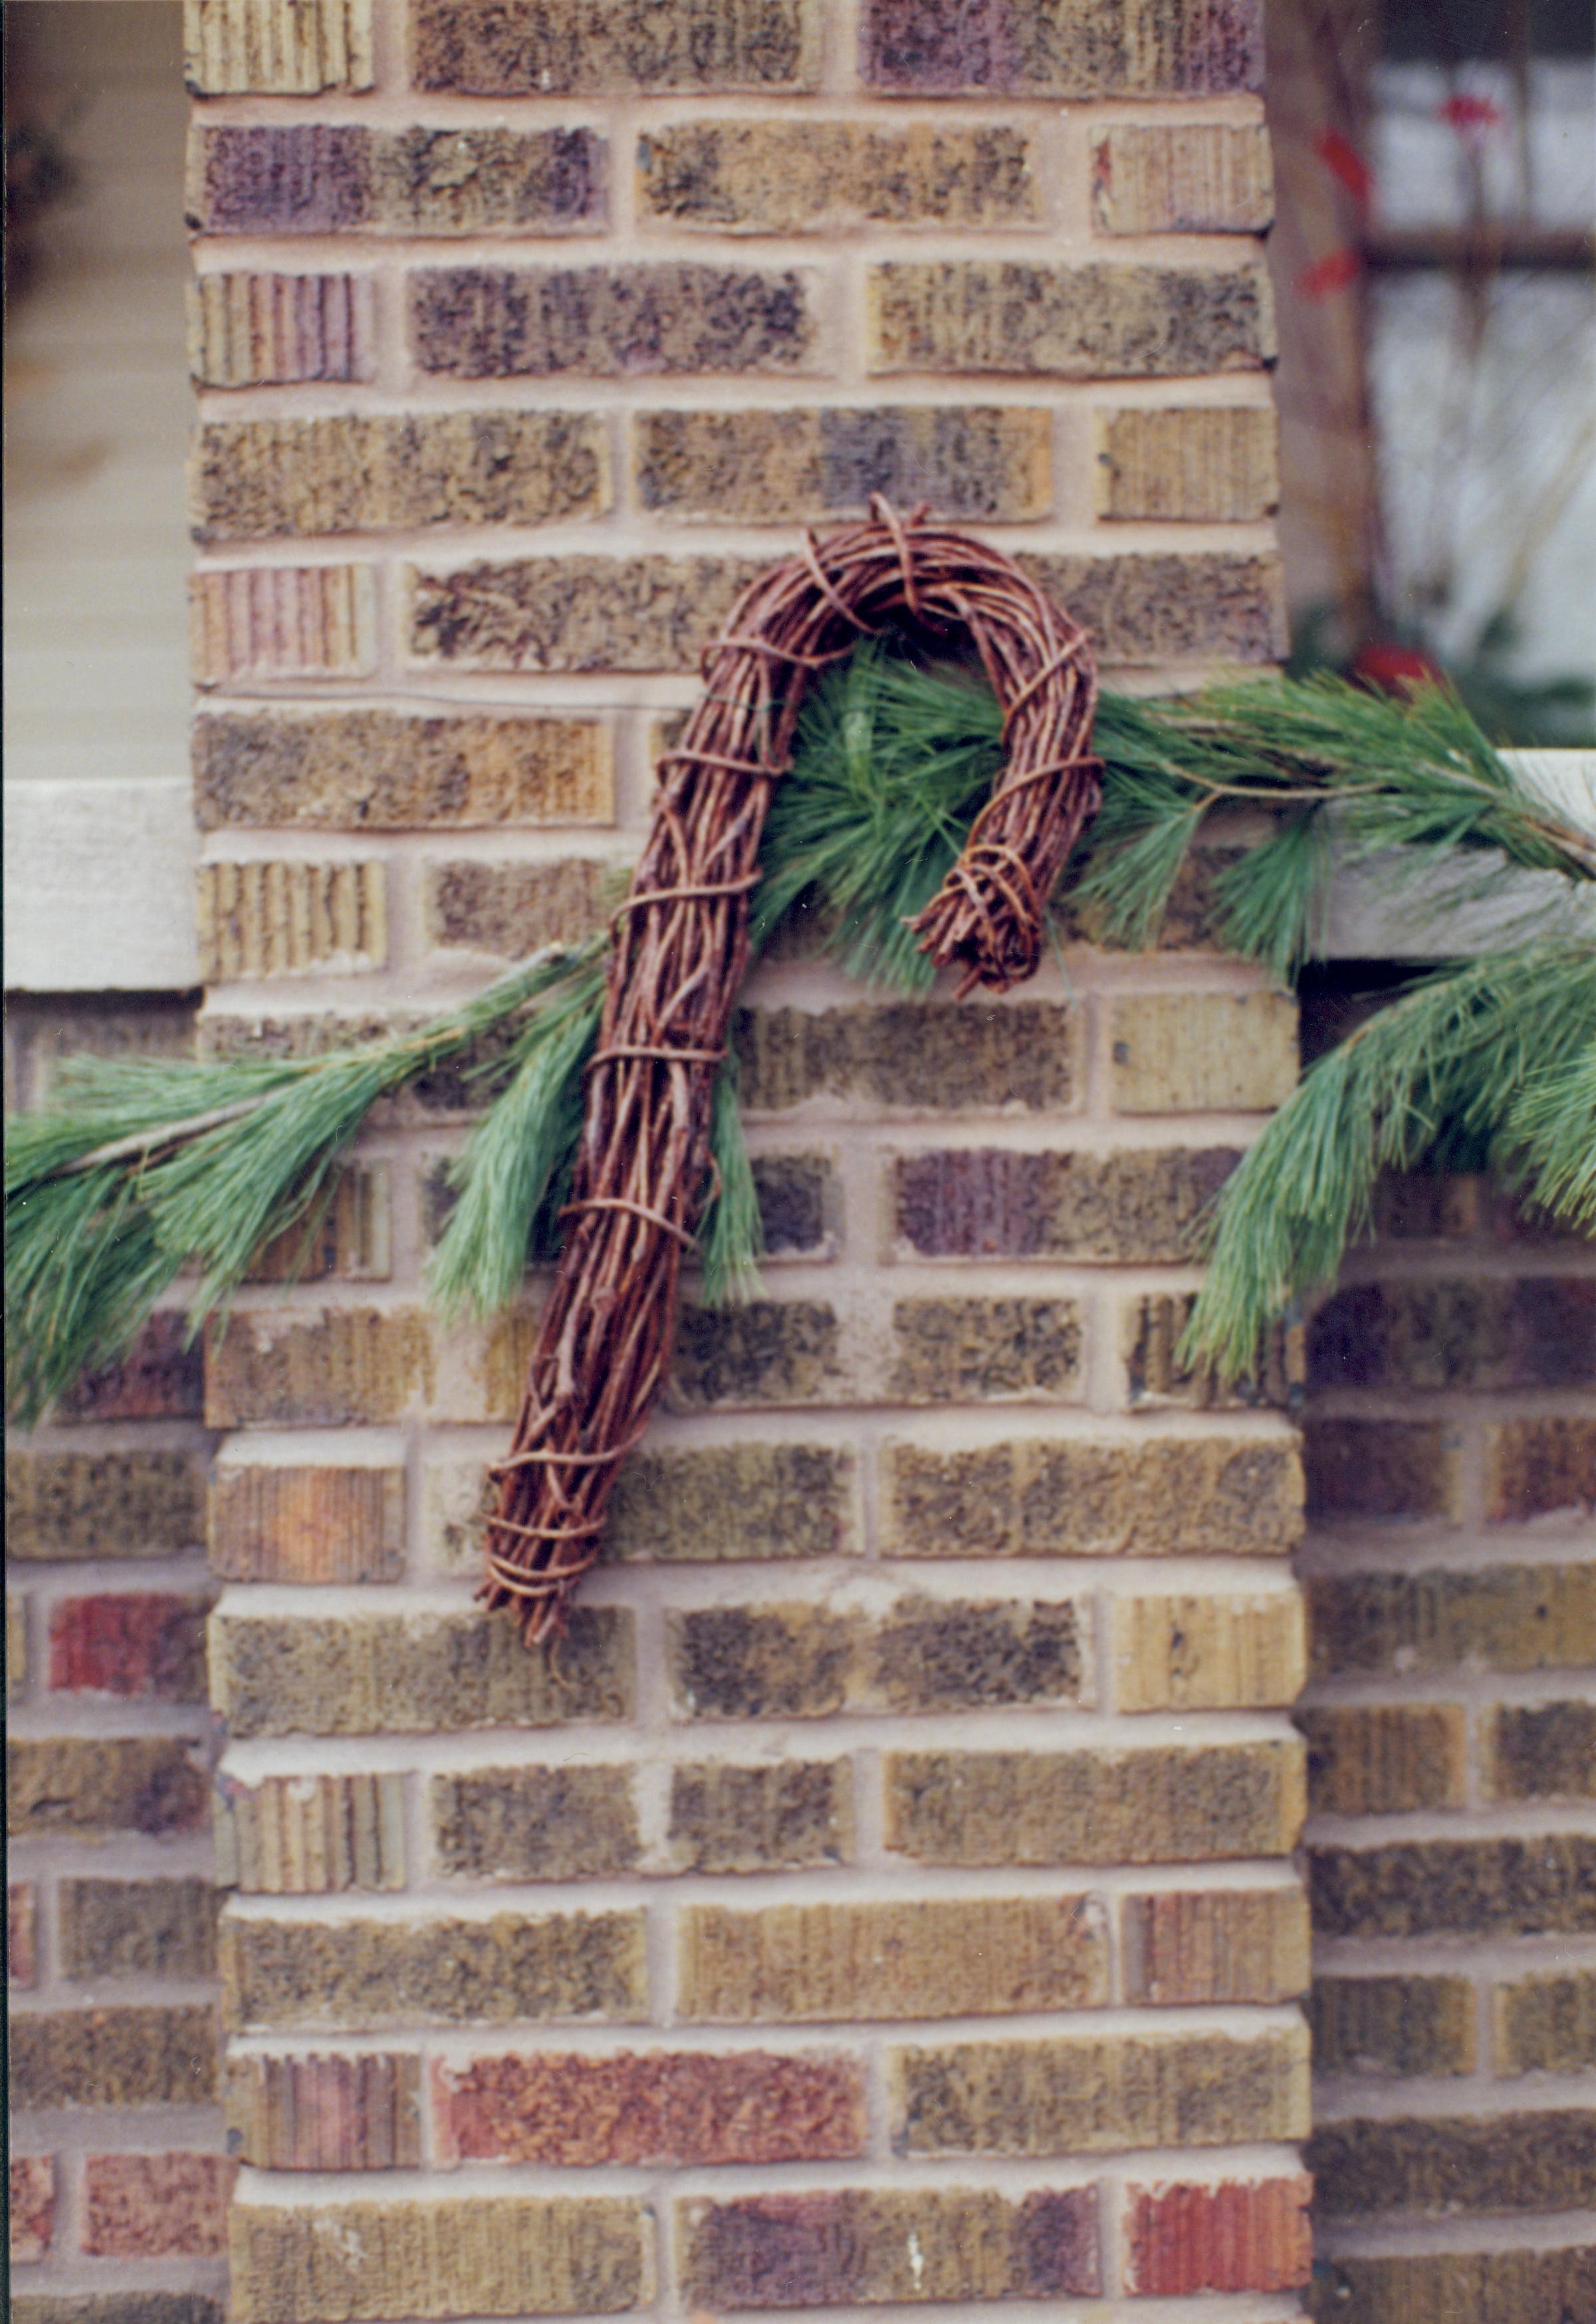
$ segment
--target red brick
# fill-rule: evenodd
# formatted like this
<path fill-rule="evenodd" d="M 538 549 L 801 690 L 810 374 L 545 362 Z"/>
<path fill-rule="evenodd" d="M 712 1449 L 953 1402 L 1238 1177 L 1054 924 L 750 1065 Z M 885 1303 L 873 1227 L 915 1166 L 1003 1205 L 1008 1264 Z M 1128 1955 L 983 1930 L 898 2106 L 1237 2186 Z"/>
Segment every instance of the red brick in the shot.
<path fill-rule="evenodd" d="M 187 1319 L 176 1311 L 160 1311 L 152 1316 L 125 1356 L 116 1363 L 83 1375 L 57 1402 L 55 1417 L 74 1422 L 201 1417 L 203 1398 L 202 1354 L 198 1342 L 189 1344 Z"/>
<path fill-rule="evenodd" d="M 10 2255 L 13 2264 L 29 2264 L 44 2258 L 53 2240 L 55 2201 L 55 2159 L 49 2154 L 13 2158 L 9 2165 Z"/>
<path fill-rule="evenodd" d="M 56 1690 L 103 1692 L 120 1697 L 150 1697 L 189 1702 L 205 1699 L 205 1625 L 209 1599 L 172 1593 L 126 1592 L 60 1600 L 52 1607 L 50 1628 L 50 1685 Z"/>
<path fill-rule="evenodd" d="M 451 2161 L 494 2160 L 569 2166 L 759 2163 L 852 2159 L 863 2154 L 866 2120 L 863 2069 L 852 2058 L 815 2054 L 668 2052 L 597 2056 L 540 2052 L 480 2059 L 457 2070 L 440 2063 L 434 2072 L 440 2154 Z"/>
<path fill-rule="evenodd" d="M 178 2153 L 90 2155 L 85 2163 L 83 2249 L 94 2256 L 139 2259 L 163 2256 L 210 2256 L 226 2249 L 226 2206 L 237 2164 L 217 2154 Z"/>
<path fill-rule="evenodd" d="M 1130 2186 L 1127 2190 L 1127 2291 L 1149 2296 L 1204 2292 L 1283 2291 L 1306 2284 L 1312 2271 L 1312 2239 L 1307 2210 L 1313 2182 L 1302 2174 L 1288 2178 L 1247 2184 Z"/>

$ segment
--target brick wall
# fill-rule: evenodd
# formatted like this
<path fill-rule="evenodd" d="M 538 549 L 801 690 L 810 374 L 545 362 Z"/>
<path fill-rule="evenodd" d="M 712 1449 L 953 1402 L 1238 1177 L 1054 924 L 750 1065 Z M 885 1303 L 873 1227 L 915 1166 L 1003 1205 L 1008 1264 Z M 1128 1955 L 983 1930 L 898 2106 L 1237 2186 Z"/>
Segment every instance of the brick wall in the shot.
<path fill-rule="evenodd" d="M 557 1662 L 533 1660 L 470 1606 L 474 1501 L 513 1406 L 534 1305 L 487 1333 L 440 1335 L 424 1309 L 424 1259 L 471 1092 L 457 1077 L 391 1109 L 354 1166 L 309 1280 L 251 1286 L 209 1355 L 211 1697 L 228 1725 L 217 1803 L 233 2283 L 238 2321 L 1032 2302 L 1071 2312 L 1287 2318 L 1305 2272 L 1306 1913 L 1292 1851 L 1301 1812 L 1297 1451 L 1278 1410 L 1222 1406 L 1171 1364 L 1196 1213 L 1295 1073 L 1293 1010 L 1204 946 L 1200 882 L 1155 957 L 1114 960 L 1083 946 L 1008 1003 L 885 1008 L 801 956 L 764 972 L 738 1033 L 772 1259 L 756 1305 L 684 1317 L 672 1395 L 622 1489 L 607 1554 Z M 658 722 L 692 696 L 696 655 L 748 573 L 877 485 L 994 529 L 1095 629 L 1107 663 L 1143 685 L 1278 650 L 1268 306 L 1257 240 L 1269 201 L 1252 9 L 1004 5 L 975 19 L 898 0 L 530 6 L 197 0 L 191 10 L 195 585 L 205 1045 L 307 1048 L 474 987 L 500 960 L 594 921 L 602 872 L 637 847 Z M 222 2169 L 145 2157 L 71 2198 L 83 2218 L 216 2215 Z M 182 1660 L 150 1608 L 62 1619 L 60 1668 L 77 1686 Z M 142 2150 L 207 2154 L 209 2120 L 128 2118 Z M 106 2010 L 92 2053 L 108 2073 L 123 2028 Z"/>
<path fill-rule="evenodd" d="M 1314 1917 L 1317 2313 L 1340 2324 L 1555 2324 L 1596 2314 L 1596 1253 L 1535 1233 L 1484 1181 L 1444 1177 L 1398 1183 L 1385 1190 L 1378 1240 L 1351 1260 L 1310 1333 L 1311 1399 L 1305 1441 L 1310 1528 L 1304 1563 L 1313 1637 L 1312 1676 L 1298 1715 L 1309 1748 L 1308 1853 Z"/>
<path fill-rule="evenodd" d="M 201 1353 L 186 1348 L 180 1316 L 161 1315 L 122 1366 L 84 1381 L 32 1438 L 14 1440 L 6 1455 L 12 2316 L 29 2324 L 220 2324 L 228 2184 L 219 2093 L 209 1777 L 216 1727 L 207 1705 L 204 1622 L 214 1594 L 203 1549 L 209 1438 L 202 1425 Z M 16 1001 L 7 1012 L 7 1098 L 28 1105 L 45 1093 L 53 1059 L 72 1050 L 165 1055 L 192 1046 L 193 1005 L 103 999 Z"/>

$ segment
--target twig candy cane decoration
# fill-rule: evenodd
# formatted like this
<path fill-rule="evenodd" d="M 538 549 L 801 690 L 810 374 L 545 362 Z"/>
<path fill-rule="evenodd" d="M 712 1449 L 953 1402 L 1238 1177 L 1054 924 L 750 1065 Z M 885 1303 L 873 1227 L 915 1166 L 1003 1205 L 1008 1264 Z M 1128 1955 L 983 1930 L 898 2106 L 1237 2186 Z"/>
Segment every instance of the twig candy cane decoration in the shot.
<path fill-rule="evenodd" d="M 1008 764 L 947 881 L 914 925 L 933 963 L 963 967 L 961 996 L 978 983 L 1000 991 L 1032 974 L 1038 962 L 1044 906 L 1098 797 L 1098 765 L 1087 752 L 1097 691 L 1089 639 L 1006 556 L 918 510 L 904 519 L 876 495 L 868 518 L 772 567 L 745 591 L 703 662 L 705 689 L 677 746 L 662 756 L 654 823 L 628 899 L 617 916 L 598 1046 L 591 1060 L 566 1243 L 537 1340 L 511 1452 L 495 1468 L 483 1596 L 491 1609 L 513 1605 L 529 1646 L 559 1635 L 577 1582 L 596 1562 L 607 1499 L 619 1463 L 640 1439 L 668 1370 L 681 1271 L 704 1194 L 713 1089 L 747 958 L 749 907 L 770 788 L 785 774 L 802 694 L 811 674 L 889 626 L 907 626 L 935 644 L 962 634 L 973 641 L 1003 710 Z"/>

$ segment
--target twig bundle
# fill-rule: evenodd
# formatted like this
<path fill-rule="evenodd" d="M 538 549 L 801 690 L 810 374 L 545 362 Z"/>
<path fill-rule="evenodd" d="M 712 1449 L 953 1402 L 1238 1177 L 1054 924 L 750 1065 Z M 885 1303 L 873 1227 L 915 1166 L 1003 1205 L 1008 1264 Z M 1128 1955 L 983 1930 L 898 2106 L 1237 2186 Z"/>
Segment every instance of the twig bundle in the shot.
<path fill-rule="evenodd" d="M 668 1369 L 683 1255 L 691 1249 L 705 1180 L 715 1082 L 749 949 L 749 895 L 760 879 L 759 845 L 773 788 L 786 772 L 804 688 L 813 675 L 887 626 L 906 621 L 935 641 L 973 641 L 1001 706 L 1008 765 L 942 888 L 915 921 L 923 949 L 936 965 L 963 964 L 964 985 L 1005 989 L 1037 967 L 1046 902 L 1098 796 L 1098 766 L 1086 752 L 1096 701 L 1095 669 L 1086 636 L 1002 554 L 917 511 L 905 520 L 876 495 L 868 519 L 770 568 L 744 593 L 704 661 L 705 689 L 678 744 L 664 756 L 653 827 L 615 932 L 597 1048 L 591 1058 L 566 1244 L 538 1337 L 510 1454 L 494 1470 L 498 1505 L 487 1528 L 484 1597 L 491 1609 L 513 1604 L 529 1646 L 558 1634 L 575 1583 L 595 1562 L 615 1467 L 641 1434 Z"/>

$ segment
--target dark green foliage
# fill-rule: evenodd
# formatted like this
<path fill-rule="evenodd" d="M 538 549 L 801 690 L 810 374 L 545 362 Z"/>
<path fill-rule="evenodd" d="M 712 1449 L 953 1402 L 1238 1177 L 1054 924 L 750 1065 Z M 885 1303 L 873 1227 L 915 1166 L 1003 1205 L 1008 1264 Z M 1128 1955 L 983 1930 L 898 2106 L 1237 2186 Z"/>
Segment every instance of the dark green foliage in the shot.
<path fill-rule="evenodd" d="M 1260 681 L 1162 703 L 1102 696 L 1093 734 L 1104 772 L 1102 809 L 1066 876 L 1082 918 L 1112 943 L 1153 942 L 1192 846 L 1215 809 L 1252 808 L 1262 830 L 1214 883 L 1221 939 L 1285 981 L 1322 951 L 1331 874 L 1350 862 L 1387 881 L 1409 912 L 1442 915 L 1495 898 L 1492 951 L 1416 985 L 1311 1068 L 1225 1186 L 1186 1351 L 1232 1377 L 1250 1370 L 1265 1325 L 1292 1299 L 1331 1279 L 1382 1167 L 1411 1167 L 1447 1144 L 1491 1159 L 1536 1204 L 1579 1231 L 1596 1231 L 1596 934 L 1579 892 L 1596 881 L 1596 835 L 1515 777 L 1453 694 L 1429 687 L 1401 703 L 1321 677 L 1299 683 Z M 114 1359 L 184 1268 L 199 1269 L 192 1322 L 225 1305 L 263 1245 L 299 1226 L 307 1250 L 371 1105 L 497 1027 L 523 1022 L 495 1071 L 500 1090 L 451 1175 L 460 1195 L 434 1259 L 433 1287 L 446 1309 L 492 1313 L 517 1294 L 529 1260 L 553 1255 L 580 1127 L 583 1074 L 601 1016 L 604 939 L 542 954 L 421 1033 L 318 1060 L 194 1065 L 77 1063 L 50 1111 L 12 1123 L 6 1179 L 9 1407 L 28 1423 L 84 1368 Z M 953 666 L 928 669 L 871 646 L 828 676 L 804 706 L 791 771 L 772 801 L 752 919 L 755 953 L 798 903 L 816 908 L 830 953 L 855 975 L 914 991 L 932 979 L 907 923 L 935 894 L 1002 766 L 1000 711 L 983 680 Z M 717 1084 L 700 1242 L 706 1296 L 737 1297 L 756 1277 L 759 1213 L 729 1064 Z M 1501 918 L 1508 874 L 1551 874 L 1527 917 Z"/>

